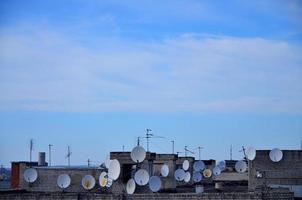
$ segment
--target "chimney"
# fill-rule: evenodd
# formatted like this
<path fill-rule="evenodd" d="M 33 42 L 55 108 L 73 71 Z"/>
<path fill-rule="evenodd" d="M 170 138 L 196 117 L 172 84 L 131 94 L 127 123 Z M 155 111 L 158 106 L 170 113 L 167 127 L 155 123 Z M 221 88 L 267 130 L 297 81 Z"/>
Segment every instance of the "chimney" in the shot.
<path fill-rule="evenodd" d="M 38 155 L 38 166 L 46 166 L 46 160 L 45 162 L 46 153 L 44 152 L 39 152 Z"/>

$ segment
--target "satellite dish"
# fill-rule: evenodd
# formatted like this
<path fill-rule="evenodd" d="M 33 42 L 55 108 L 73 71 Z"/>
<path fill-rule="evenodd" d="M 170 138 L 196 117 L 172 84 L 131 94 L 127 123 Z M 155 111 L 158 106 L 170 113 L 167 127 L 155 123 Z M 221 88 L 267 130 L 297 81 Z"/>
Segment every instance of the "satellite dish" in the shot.
<path fill-rule="evenodd" d="M 256 149 L 253 147 L 249 147 L 245 150 L 246 158 L 249 160 L 254 160 L 256 156 Z"/>
<path fill-rule="evenodd" d="M 280 149 L 276 148 L 275 148 L 271 150 L 269 154 L 270 159 L 274 162 L 278 162 L 282 159 L 283 155 L 282 151 Z"/>
<path fill-rule="evenodd" d="M 198 182 L 200 182 L 202 180 L 202 176 L 200 172 L 194 172 L 192 178 L 195 183 Z"/>
<path fill-rule="evenodd" d="M 235 165 L 235 170 L 239 173 L 244 173 L 247 169 L 247 165 L 245 161 L 239 160 L 241 161 L 237 161 Z"/>
<path fill-rule="evenodd" d="M 193 167 L 194 171 L 199 172 L 201 172 L 205 167 L 205 165 L 203 161 L 199 160 L 199 161 L 194 162 Z"/>
<path fill-rule="evenodd" d="M 104 163 L 106 168 L 109 169 L 110 164 L 111 160 L 110 158 L 110 154 L 109 153 L 106 157 L 105 162 Z"/>
<path fill-rule="evenodd" d="M 183 163 L 183 165 L 182 166 L 185 171 L 189 169 L 189 161 L 188 160 L 184 160 Z"/>
<path fill-rule="evenodd" d="M 135 146 L 137 147 L 134 147 L 131 153 L 131 159 L 136 163 L 138 163 L 143 162 L 146 156 L 146 152 L 144 148 L 140 146 Z"/>
<path fill-rule="evenodd" d="M 107 179 L 108 176 L 106 172 L 102 172 L 99 177 L 99 183 L 101 187 L 105 187 L 107 185 L 107 181 L 108 177 Z"/>
<path fill-rule="evenodd" d="M 87 190 L 91 190 L 95 185 L 95 180 L 93 176 L 89 175 L 85 175 L 82 179 L 82 184 L 83 188 Z"/>
<path fill-rule="evenodd" d="M 112 186 L 113 182 L 113 180 L 109 178 L 107 178 L 107 182 L 106 187 L 109 188 Z"/>
<path fill-rule="evenodd" d="M 203 172 L 203 176 L 206 178 L 210 178 L 212 175 L 212 171 L 209 169 L 205 169 Z"/>
<path fill-rule="evenodd" d="M 116 159 L 112 160 L 111 160 L 108 171 L 108 177 L 109 177 L 114 180 L 117 180 L 120 174 L 120 164 L 118 160 Z"/>
<path fill-rule="evenodd" d="M 221 174 L 221 170 L 219 166 L 215 166 L 213 169 L 213 173 L 216 177 L 217 176 Z"/>
<path fill-rule="evenodd" d="M 190 182 L 191 176 L 190 172 L 186 172 L 185 174 L 184 181 L 185 182 L 187 183 Z"/>
<path fill-rule="evenodd" d="M 158 192 L 160 190 L 161 186 L 161 181 L 159 177 L 157 176 L 152 176 L 149 181 L 149 187 L 152 192 Z"/>
<path fill-rule="evenodd" d="M 185 171 L 182 169 L 177 169 L 174 174 L 175 179 L 178 181 L 183 181 L 185 177 Z"/>
<path fill-rule="evenodd" d="M 217 166 L 219 167 L 222 172 L 226 167 L 226 164 L 224 160 L 222 161 L 220 161 Z"/>
<path fill-rule="evenodd" d="M 37 180 L 38 176 L 37 170 L 32 168 L 29 168 L 25 170 L 23 175 L 26 182 L 31 183 L 35 182 Z"/>
<path fill-rule="evenodd" d="M 202 186 L 196 186 L 195 190 L 197 194 L 200 194 L 204 192 L 204 187 Z"/>
<path fill-rule="evenodd" d="M 71 180 L 70 176 L 67 174 L 62 174 L 58 176 L 57 180 L 57 184 L 59 188 L 64 189 L 68 188 L 70 186 Z"/>
<path fill-rule="evenodd" d="M 163 166 L 162 164 L 161 170 L 161 174 L 163 177 L 167 177 L 169 174 L 169 169 L 168 165 L 164 164 Z"/>
<path fill-rule="evenodd" d="M 138 185 L 143 186 L 147 184 L 149 180 L 149 173 L 144 169 L 140 169 L 135 173 L 134 178 L 135 181 Z"/>
<path fill-rule="evenodd" d="M 126 188 L 127 194 L 133 194 L 135 191 L 136 185 L 134 179 L 130 178 L 132 179 L 129 179 L 126 185 Z"/>

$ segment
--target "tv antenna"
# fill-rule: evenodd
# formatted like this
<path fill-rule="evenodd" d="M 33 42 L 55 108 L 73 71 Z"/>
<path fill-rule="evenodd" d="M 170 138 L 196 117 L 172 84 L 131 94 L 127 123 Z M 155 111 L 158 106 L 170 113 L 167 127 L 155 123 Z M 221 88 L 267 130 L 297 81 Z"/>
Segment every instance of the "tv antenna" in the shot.
<path fill-rule="evenodd" d="M 88 167 L 90 167 L 91 161 L 88 157 L 87 164 L 88 162 Z"/>
<path fill-rule="evenodd" d="M 72 153 L 70 149 L 70 146 L 68 146 L 68 151 L 66 157 L 67 159 L 68 157 L 68 166 L 70 166 L 70 158 Z"/>
<path fill-rule="evenodd" d="M 34 144 L 34 140 L 32 139 L 30 139 L 30 144 L 29 142 L 30 150 L 30 162 L 32 162 L 32 153 Z"/>
<path fill-rule="evenodd" d="M 234 160 L 232 158 L 232 144 L 230 147 L 230 160 Z"/>
<path fill-rule="evenodd" d="M 238 151 L 241 152 L 243 152 L 244 157 L 243 160 L 247 160 L 246 151 L 245 147 L 243 146 L 242 145 L 242 150 Z"/>
<path fill-rule="evenodd" d="M 149 132 L 153 131 L 152 130 L 147 128 L 146 131 L 146 137 L 145 137 L 147 140 L 147 152 L 149 152 L 149 139 L 152 138 L 163 138 L 165 137 L 155 135 Z"/>
<path fill-rule="evenodd" d="M 185 154 L 185 156 L 186 158 L 188 153 L 194 154 L 194 152 L 188 149 L 188 146 L 185 146 L 184 148 Z"/>
<path fill-rule="evenodd" d="M 49 166 L 51 166 L 51 147 L 54 145 L 50 144 L 48 145 L 49 149 Z"/>

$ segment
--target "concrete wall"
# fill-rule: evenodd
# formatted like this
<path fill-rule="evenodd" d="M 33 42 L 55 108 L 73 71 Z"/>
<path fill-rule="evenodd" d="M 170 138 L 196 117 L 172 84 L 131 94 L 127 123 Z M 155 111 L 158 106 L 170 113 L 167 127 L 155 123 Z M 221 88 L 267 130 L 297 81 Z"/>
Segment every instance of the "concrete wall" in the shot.
<path fill-rule="evenodd" d="M 101 169 L 97 169 L 93 168 L 90 169 L 86 168 L 70 168 L 64 167 L 60 168 L 50 167 L 32 167 L 37 170 L 38 174 L 38 178 L 35 182 L 30 184 L 25 181 L 23 175 L 24 170 L 28 168 L 26 167 L 21 167 L 20 170 L 20 175 L 19 179 L 20 185 L 19 189 L 24 189 L 30 191 L 45 191 L 50 192 L 61 191 L 61 190 L 57 185 L 57 179 L 60 174 L 68 174 L 71 178 L 71 185 L 64 191 L 71 192 L 83 192 L 85 191 L 81 184 L 82 177 L 86 175 L 91 175 L 95 178 L 96 182 L 96 187 L 94 188 L 97 188 L 102 189 L 98 186 L 98 182 L 99 176 L 102 171 Z"/>
<path fill-rule="evenodd" d="M 0 193 L 0 200 L 41 200 L 39 199 L 48 200 L 85 200 L 142 200 L 155 200 L 159 199 L 172 200 L 219 200 L 270 200 L 274 199 L 279 200 L 293 200 L 293 194 L 287 191 L 283 190 L 276 190 L 274 191 L 270 191 L 265 193 L 261 192 L 247 192 L 225 193 L 205 193 L 201 194 L 183 193 L 169 193 L 147 194 L 121 195 L 106 194 L 94 193 L 18 193 L 13 194 L 7 193 Z"/>
<path fill-rule="evenodd" d="M 274 184 L 287 185 L 302 185 L 302 150 L 283 150 L 283 156 L 282 160 L 278 162 L 274 162 L 270 160 L 269 155 L 270 150 L 258 150 L 256 153 L 256 158 L 252 161 L 249 162 L 249 189 L 254 189 L 261 186 L 266 185 Z M 263 178 L 257 178 L 257 171 L 262 174 Z"/>

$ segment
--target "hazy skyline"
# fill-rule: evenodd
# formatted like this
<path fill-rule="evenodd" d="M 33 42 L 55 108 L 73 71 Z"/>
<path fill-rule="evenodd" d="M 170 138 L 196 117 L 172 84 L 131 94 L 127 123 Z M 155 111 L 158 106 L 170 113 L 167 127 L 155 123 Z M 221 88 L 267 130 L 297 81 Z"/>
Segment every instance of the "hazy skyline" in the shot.
<path fill-rule="evenodd" d="M 3 0 L 0 4 L 0 164 L 8 165 L 11 160 L 28 160 L 29 156 L 28 147 L 29 139 L 34 138 L 36 144 L 34 159 L 39 151 L 48 151 L 48 144 L 53 144 L 53 163 L 58 164 L 66 164 L 65 155 L 69 144 L 73 149 L 72 164 L 85 164 L 88 158 L 94 161 L 101 162 L 109 151 L 122 150 L 123 144 L 128 151 L 135 145 L 137 136 L 144 136 L 146 128 L 151 128 L 155 134 L 167 137 L 163 140 L 157 139 L 151 141 L 151 150 L 167 153 L 171 152 L 171 139 L 176 141 L 175 151 L 182 151 L 185 144 L 193 149 L 200 145 L 204 147 L 202 153 L 204 158 L 229 159 L 229 146 L 233 143 L 233 152 L 235 160 L 241 158 L 240 147 L 244 145 L 268 149 L 276 147 L 291 149 L 299 149 L 302 136 L 302 5 L 299 0 L 255 1 L 230 1 L 220 2 L 191 0 L 187 1 L 176 0 L 172 1 L 88 1 L 78 0 L 65 2 L 61 1 L 41 1 L 35 0 L 25 1 Z"/>

